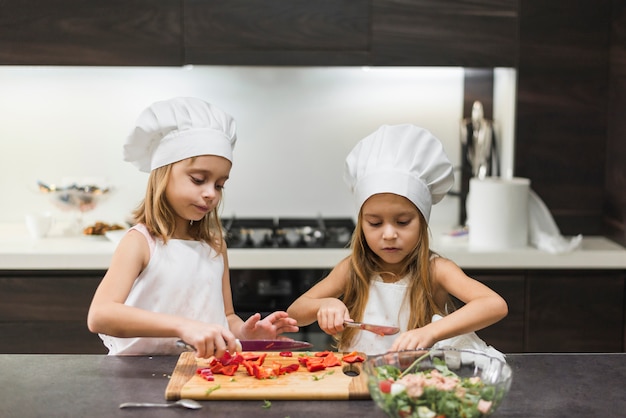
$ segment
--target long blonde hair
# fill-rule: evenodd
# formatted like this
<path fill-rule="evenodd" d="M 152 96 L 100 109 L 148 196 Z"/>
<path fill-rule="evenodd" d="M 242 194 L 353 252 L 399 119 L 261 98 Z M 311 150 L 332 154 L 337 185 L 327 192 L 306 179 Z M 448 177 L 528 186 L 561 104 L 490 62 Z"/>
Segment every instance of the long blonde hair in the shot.
<path fill-rule="evenodd" d="M 133 212 L 134 222 L 145 224 L 149 232 L 154 236 L 166 242 L 172 237 L 175 230 L 176 215 L 166 198 L 166 188 L 171 171 L 171 164 L 154 169 L 150 173 L 144 199 Z M 190 227 L 189 232 L 194 239 L 206 242 L 220 254 L 224 236 L 218 213 L 221 202 L 201 220 L 193 223 Z"/>
<path fill-rule="evenodd" d="M 420 227 L 418 241 L 416 246 L 411 253 L 403 261 L 400 271 L 399 278 L 409 275 L 411 283 L 405 299 L 410 309 L 408 329 L 414 329 L 430 323 L 434 314 L 443 314 L 445 307 L 438 306 L 433 295 L 432 283 L 431 258 L 435 253 L 430 250 L 428 224 L 418 209 Z M 371 250 L 367 244 L 363 230 L 361 213 L 359 213 L 351 244 L 352 251 L 348 282 L 342 298 L 349 311 L 351 318 L 358 322 L 362 320 L 369 294 L 370 281 L 373 276 L 388 273 L 381 268 L 379 257 Z M 341 335 L 336 337 L 337 347 L 342 348 L 349 347 L 359 329 L 346 328 Z M 452 306 L 451 299 L 446 304 Z"/>

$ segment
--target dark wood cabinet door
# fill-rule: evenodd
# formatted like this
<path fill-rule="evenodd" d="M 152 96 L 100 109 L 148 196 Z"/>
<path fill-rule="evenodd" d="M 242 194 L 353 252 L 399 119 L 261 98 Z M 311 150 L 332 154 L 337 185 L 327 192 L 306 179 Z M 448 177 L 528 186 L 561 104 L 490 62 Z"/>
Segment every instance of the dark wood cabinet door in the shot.
<path fill-rule="evenodd" d="M 227 1 L 211 0 L 184 0 L 185 63 L 197 64 L 310 65 L 365 65 L 368 46 L 369 12 L 369 0 L 231 0 Z"/>
<path fill-rule="evenodd" d="M 377 65 L 465 66 L 470 67 L 514 67 L 516 63 L 518 34 L 518 0 L 481 0 L 477 1 L 457 0 L 451 1 L 429 0 L 372 0 L 372 30 L 371 63 Z"/>
<path fill-rule="evenodd" d="M 607 147 L 607 105 L 609 94 L 609 45 L 611 0 L 599 0 L 591 2 L 584 0 L 549 2 L 542 0 L 523 0 L 520 12 L 520 53 L 518 69 L 518 92 L 515 149 L 515 172 L 517 176 L 530 178 L 533 190 L 545 201 L 563 235 L 603 235 L 603 223 L 605 219 L 605 178 L 613 172 L 606 171 Z M 623 196 L 623 187 L 616 190 Z"/>
<path fill-rule="evenodd" d="M 585 271 L 559 271 L 557 272 L 532 272 L 528 274 L 527 335 L 527 352 L 623 352 L 624 312 L 624 274 L 619 272 Z"/>
<path fill-rule="evenodd" d="M 182 65 L 182 39 L 181 0 L 97 0 L 93 1 L 71 0 L 21 0 L 0 2 L 0 65 L 86 65 L 103 66 L 126 65 Z"/>
<path fill-rule="evenodd" d="M 525 278 L 523 272 L 509 272 L 505 271 L 499 272 L 495 271 L 491 272 L 479 271 L 465 271 L 470 276 L 488 286 L 506 300 L 509 312 L 505 318 L 495 324 L 481 330 L 477 331 L 477 335 L 487 343 L 503 353 L 515 353 L 524 352 L 524 322 Z"/>
<path fill-rule="evenodd" d="M 63 354 L 102 354 L 108 351 L 98 336 L 90 332 L 87 327 L 87 314 L 94 292 L 105 272 L 67 272 L 57 271 L 55 272 L 0 272 L 0 279 L 0 353 L 15 353 L 38 354 L 44 353 Z"/>

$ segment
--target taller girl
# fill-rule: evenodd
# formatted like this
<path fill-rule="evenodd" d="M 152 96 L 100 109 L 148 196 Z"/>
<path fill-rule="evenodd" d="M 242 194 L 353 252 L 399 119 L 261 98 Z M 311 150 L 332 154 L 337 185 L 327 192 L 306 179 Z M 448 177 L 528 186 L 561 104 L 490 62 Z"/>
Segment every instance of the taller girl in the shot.
<path fill-rule="evenodd" d="M 95 294 L 88 315 L 88 325 L 91 332 L 99 333 L 110 354 L 130 355 L 174 354 L 180 351 L 175 342 L 180 339 L 195 347 L 198 357 L 221 356 L 227 351 L 236 351 L 236 339 L 276 338 L 282 332 L 296 332 L 298 328 L 286 312 L 275 312 L 262 319 L 258 313 L 244 321 L 235 314 L 232 300 L 226 247 L 218 215 L 223 190 L 232 166 L 233 150 L 237 138 L 234 119 L 220 109 L 199 99 L 182 97 L 154 103 L 141 114 L 124 147 L 124 159 L 150 174 L 144 200 L 134 212 L 135 225 L 125 234 L 114 253 L 110 266 Z"/>

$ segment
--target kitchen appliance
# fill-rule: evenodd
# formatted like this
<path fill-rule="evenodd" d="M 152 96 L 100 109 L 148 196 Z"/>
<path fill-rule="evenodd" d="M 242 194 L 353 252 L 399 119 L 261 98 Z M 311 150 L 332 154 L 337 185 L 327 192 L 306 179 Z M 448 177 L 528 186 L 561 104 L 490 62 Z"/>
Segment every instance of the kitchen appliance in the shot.
<path fill-rule="evenodd" d="M 227 244 L 229 248 L 344 248 L 348 246 L 355 226 L 354 221 L 349 218 L 325 218 L 320 216 L 316 218 L 240 218 L 234 217 L 222 219 L 222 224 L 225 230 Z"/>
<path fill-rule="evenodd" d="M 233 216 L 222 220 L 228 247 L 231 250 L 244 249 L 248 250 L 267 249 L 278 251 L 285 250 L 285 257 L 289 257 L 289 252 L 296 249 L 313 250 L 348 248 L 355 225 L 351 218 L 318 217 L 300 218 L 293 217 L 275 218 L 238 218 Z M 230 273 L 232 294 L 235 311 L 244 320 L 258 312 L 264 317 L 275 310 L 286 310 L 292 302 L 329 273 L 330 269 L 231 269 Z M 332 338 L 326 334 L 315 323 L 301 328 L 299 332 L 288 337 L 313 343 L 315 350 L 331 349 Z"/>

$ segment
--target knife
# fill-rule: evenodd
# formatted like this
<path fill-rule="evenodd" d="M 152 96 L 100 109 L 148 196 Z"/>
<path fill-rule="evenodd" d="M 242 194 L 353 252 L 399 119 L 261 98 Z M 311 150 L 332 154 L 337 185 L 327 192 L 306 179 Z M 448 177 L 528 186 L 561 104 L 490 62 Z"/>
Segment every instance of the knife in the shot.
<path fill-rule="evenodd" d="M 396 334 L 401 330 L 397 327 L 378 325 L 356 322 L 344 321 L 344 326 L 349 327 L 358 328 L 364 330 L 369 331 L 381 336 L 388 335 L 392 335 Z"/>
<path fill-rule="evenodd" d="M 313 347 L 313 344 L 308 342 L 292 340 L 237 340 L 237 351 L 283 351 L 290 350 L 307 349 Z M 182 340 L 178 340 L 176 344 L 179 347 L 195 351 L 195 348 Z"/>

